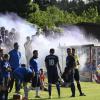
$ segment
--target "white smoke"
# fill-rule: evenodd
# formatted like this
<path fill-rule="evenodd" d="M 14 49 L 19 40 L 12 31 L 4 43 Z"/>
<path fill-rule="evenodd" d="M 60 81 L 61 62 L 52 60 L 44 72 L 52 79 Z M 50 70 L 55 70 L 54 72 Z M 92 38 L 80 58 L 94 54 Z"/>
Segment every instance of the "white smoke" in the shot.
<path fill-rule="evenodd" d="M 41 63 L 39 63 L 42 68 L 44 65 L 45 56 L 49 54 L 49 52 L 50 48 L 54 48 L 56 52 L 56 53 L 59 57 L 61 66 L 62 66 L 62 68 L 63 70 L 66 65 L 65 66 L 66 61 L 65 63 L 66 55 L 66 49 L 71 46 L 75 46 L 88 44 L 92 43 L 90 42 L 86 39 L 82 33 L 83 31 L 78 28 L 74 26 L 73 26 L 69 28 L 65 28 L 63 29 L 64 31 L 62 32 L 62 36 L 61 36 L 57 38 L 53 38 L 49 37 L 50 38 L 45 38 L 44 36 L 40 35 L 40 36 L 35 38 L 35 40 L 32 45 L 34 49 L 40 50 L 39 51 L 39 62 Z M 81 60 L 82 68 L 84 63 L 85 64 L 86 58 L 84 58 L 85 61 Z M 82 55 L 81 54 L 80 59 L 83 59 L 83 56 L 86 57 L 86 56 Z M 61 47 L 65 48 L 62 50 L 59 48 Z"/>
<path fill-rule="evenodd" d="M 36 49 L 39 51 L 39 66 L 44 67 L 44 62 L 43 64 L 46 55 L 49 54 L 49 49 L 52 48 L 56 49 L 56 54 L 59 55 L 60 59 L 60 62 L 63 58 L 64 61 L 63 62 L 64 64 L 60 64 L 64 66 L 65 66 L 65 62 L 66 51 L 61 51 L 61 49 L 59 49 L 59 46 L 69 47 L 73 45 L 74 46 L 80 45 L 89 44 L 93 43 L 93 40 L 91 43 L 91 40 L 87 40 L 85 36 L 81 33 L 84 33 L 84 31 L 74 26 L 67 28 L 63 28 L 64 31 L 62 33 L 63 35 L 58 38 L 46 38 L 42 35 L 39 36 L 34 38 L 34 41 L 32 43 L 32 52 L 35 48 Z M 4 26 L 6 29 L 11 30 L 11 28 L 15 28 L 20 37 L 19 38 L 18 43 L 19 41 L 20 48 L 22 55 L 22 61 L 25 62 L 25 55 L 24 44 L 26 40 L 27 35 L 28 36 L 31 36 L 35 34 L 36 32 L 36 27 L 28 22 L 24 19 L 20 18 L 20 17 L 13 13 L 9 14 L 4 14 L 6 15 L 0 14 L 0 26 Z M 86 56 L 82 55 L 84 56 L 80 56 L 83 57 L 79 59 L 86 59 Z M 84 62 L 83 60 L 80 62 Z"/>
<path fill-rule="evenodd" d="M 17 33 L 19 37 L 18 41 L 15 42 L 18 42 L 20 46 L 20 50 L 22 54 L 22 60 L 21 58 L 22 63 L 25 63 L 25 53 L 24 44 L 26 40 L 26 36 L 30 36 L 35 34 L 36 32 L 36 27 L 32 24 L 28 22 L 24 19 L 23 19 L 16 14 L 14 13 L 6 13 L 8 14 L 3 15 L 5 14 L 0 14 L 0 27 L 4 26 L 6 29 L 10 31 L 12 28 L 15 28 Z"/>

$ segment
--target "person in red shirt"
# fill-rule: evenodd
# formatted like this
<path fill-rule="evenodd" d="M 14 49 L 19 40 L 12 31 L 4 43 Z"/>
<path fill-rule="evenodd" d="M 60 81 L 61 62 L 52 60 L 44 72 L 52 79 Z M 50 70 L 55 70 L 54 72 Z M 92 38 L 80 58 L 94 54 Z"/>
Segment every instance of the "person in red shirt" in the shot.
<path fill-rule="evenodd" d="M 43 69 L 40 69 L 40 76 L 39 74 L 40 78 L 40 85 L 41 83 L 40 88 L 42 90 L 47 91 L 47 88 L 45 88 L 45 75 Z"/>

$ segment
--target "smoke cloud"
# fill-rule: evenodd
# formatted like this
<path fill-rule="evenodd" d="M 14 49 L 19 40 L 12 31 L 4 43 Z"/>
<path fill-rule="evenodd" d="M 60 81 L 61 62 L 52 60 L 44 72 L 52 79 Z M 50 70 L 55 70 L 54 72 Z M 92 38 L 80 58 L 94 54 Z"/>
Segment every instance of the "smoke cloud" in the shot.
<path fill-rule="evenodd" d="M 34 37 L 34 40 L 31 45 L 32 45 L 32 49 L 31 54 L 33 50 L 36 49 L 39 51 L 39 59 L 38 57 L 39 65 L 40 67 L 44 67 L 44 60 L 46 55 L 49 54 L 49 50 L 50 48 L 54 48 L 56 52 L 57 55 L 59 55 L 59 59 L 60 59 L 61 66 L 65 66 L 65 60 L 66 52 L 66 48 L 63 52 L 60 48 L 62 46 L 68 47 L 72 46 L 81 45 L 91 44 L 95 42 L 93 41 L 95 40 L 96 43 L 97 41 L 94 39 L 94 40 L 89 39 L 88 39 L 83 35 L 84 31 L 74 26 L 70 26 L 72 27 L 64 28 L 63 29 L 62 36 L 55 38 L 47 38 L 42 35 L 40 35 L 36 37 Z M 12 29 L 10 28 L 15 28 L 18 35 L 18 37 L 19 35 L 18 42 L 20 46 L 20 50 L 22 54 L 22 63 L 25 63 L 26 61 L 25 57 L 25 53 L 24 44 L 26 40 L 26 37 L 29 36 L 35 35 L 37 28 L 36 30 L 36 25 L 34 25 L 28 22 L 24 19 L 21 18 L 14 13 L 10 13 L 9 15 L 8 13 L 4 15 L 2 14 L 0 14 L 0 27 L 3 26 L 10 31 Z M 80 59 L 86 59 L 86 56 L 83 55 L 83 57 L 81 54 Z M 86 61 L 81 60 L 81 63 Z M 62 61 L 63 58 L 63 63 Z"/>
<path fill-rule="evenodd" d="M 27 35 L 28 36 L 30 36 L 35 34 L 36 32 L 36 26 L 28 22 L 24 19 L 23 19 L 16 14 L 14 13 L 8 13 L 4 14 L 0 14 L 0 27 L 4 26 L 8 31 L 11 31 L 12 28 L 15 28 L 16 29 L 16 33 L 18 37 L 18 38 L 19 39 L 14 42 L 18 42 L 20 46 L 20 50 L 22 54 L 22 57 L 21 62 L 24 63 L 26 62 L 25 55 L 24 43 L 25 43 Z"/>

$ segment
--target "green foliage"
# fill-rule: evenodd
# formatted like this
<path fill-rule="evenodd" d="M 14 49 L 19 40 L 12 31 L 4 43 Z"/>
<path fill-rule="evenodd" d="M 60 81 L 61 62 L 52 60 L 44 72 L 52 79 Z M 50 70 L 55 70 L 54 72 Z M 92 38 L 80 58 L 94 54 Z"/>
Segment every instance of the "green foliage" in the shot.
<path fill-rule="evenodd" d="M 30 11 L 29 9 L 30 12 L 28 13 L 34 13 L 40 10 L 39 7 L 39 5 L 35 3 L 31 3 L 30 6 Z"/>
<path fill-rule="evenodd" d="M 99 14 L 97 8 L 98 7 L 91 8 L 93 7 L 91 7 L 86 10 L 85 9 L 81 15 L 77 15 L 73 10 L 71 13 L 67 11 L 60 10 L 60 9 L 54 6 L 49 6 L 46 11 L 36 10 L 35 13 L 31 13 L 29 16 L 29 21 L 40 26 L 41 27 L 47 26 L 46 25 L 50 27 L 57 26 L 63 24 L 73 24 L 83 22 L 88 22 L 99 23 L 100 21 Z"/>
<path fill-rule="evenodd" d="M 99 14 L 98 15 L 97 7 L 93 8 L 90 7 L 88 10 L 83 12 L 82 16 L 84 17 L 84 21 L 91 22 L 96 22 L 96 18 L 97 18 Z"/>
<path fill-rule="evenodd" d="M 33 23 L 37 24 L 42 27 L 46 26 L 46 25 L 50 27 L 57 25 L 55 24 L 60 24 L 57 22 L 62 22 L 64 18 L 64 14 L 63 11 L 59 10 L 57 7 L 53 6 L 54 7 L 51 6 L 49 7 L 48 7 L 46 11 L 43 11 L 39 10 L 41 11 L 36 11 L 36 12 L 29 15 L 29 21 Z"/>
<path fill-rule="evenodd" d="M 34 3 L 30 0 L 0 0 L 0 12 L 4 13 L 7 12 L 14 12 L 18 14 L 20 16 L 25 18 L 30 22 L 36 24 L 41 27 L 49 26 L 51 28 L 55 26 L 57 26 L 63 24 L 73 24 L 83 22 L 87 22 L 100 23 L 100 2 L 98 1 L 88 2 L 90 3 L 86 4 L 81 0 L 73 0 L 70 2 L 67 0 L 63 0 L 60 2 L 56 2 L 56 0 L 51 0 L 49 3 L 49 0 L 35 0 L 35 3 Z"/>

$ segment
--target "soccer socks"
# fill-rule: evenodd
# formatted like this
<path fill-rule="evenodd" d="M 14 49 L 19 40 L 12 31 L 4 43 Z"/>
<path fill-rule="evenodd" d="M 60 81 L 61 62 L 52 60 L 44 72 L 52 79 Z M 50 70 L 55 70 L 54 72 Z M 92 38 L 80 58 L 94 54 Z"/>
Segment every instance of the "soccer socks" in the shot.
<path fill-rule="evenodd" d="M 79 89 L 80 94 L 82 94 L 81 86 L 79 82 L 77 84 L 78 91 Z"/>
<path fill-rule="evenodd" d="M 51 89 L 52 85 L 50 84 L 49 83 L 48 88 L 49 96 L 51 96 L 51 91 L 52 87 Z"/>
<path fill-rule="evenodd" d="M 8 91 L 6 90 L 4 91 L 2 91 L 2 96 L 1 94 L 0 100 L 8 100 Z"/>
<path fill-rule="evenodd" d="M 72 96 L 75 96 L 75 87 L 74 83 L 71 83 L 71 88 Z"/>
<path fill-rule="evenodd" d="M 56 86 L 58 93 L 59 98 L 60 96 L 60 86 L 58 82 L 56 85 Z"/>
<path fill-rule="evenodd" d="M 0 100 L 2 100 L 2 91 L 0 91 Z"/>
<path fill-rule="evenodd" d="M 27 86 L 24 86 L 24 95 L 27 99 L 28 97 L 28 90 Z"/>
<path fill-rule="evenodd" d="M 36 87 L 35 90 L 36 88 L 36 97 L 40 95 L 39 94 L 40 87 Z"/>
<path fill-rule="evenodd" d="M 5 93 L 5 100 L 8 100 L 8 90 L 6 90 Z"/>

